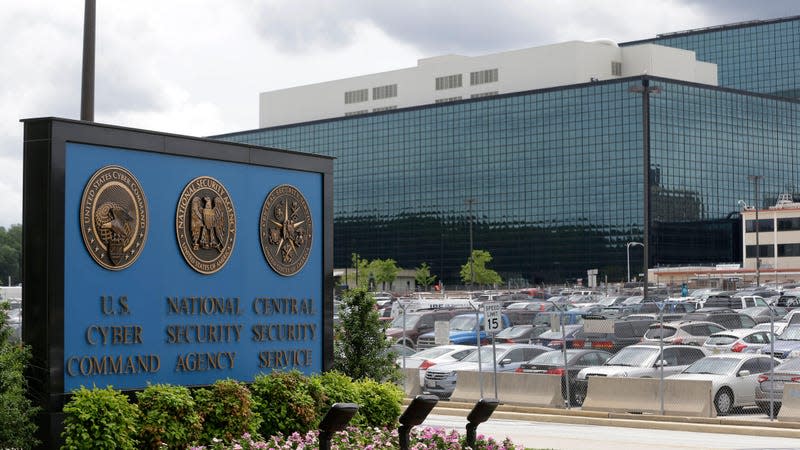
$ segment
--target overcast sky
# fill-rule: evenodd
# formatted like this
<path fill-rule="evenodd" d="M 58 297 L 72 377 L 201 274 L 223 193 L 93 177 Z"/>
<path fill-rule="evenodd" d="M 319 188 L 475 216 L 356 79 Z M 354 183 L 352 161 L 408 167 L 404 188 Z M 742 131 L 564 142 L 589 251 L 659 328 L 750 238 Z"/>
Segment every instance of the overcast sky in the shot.
<path fill-rule="evenodd" d="M 258 93 L 265 91 L 414 66 L 418 59 L 452 52 L 470 56 L 568 41 L 607 38 L 620 42 L 649 38 L 661 33 L 753 20 L 800 15 L 800 0 L 447 0 L 405 0 L 399 1 L 349 0 L 148 0 L 126 1 L 97 1 L 95 122 L 201 136 L 258 128 Z M 22 118 L 53 116 L 76 119 L 80 116 L 81 62 L 84 0 L 0 0 L 0 205 L 0 227 L 22 222 Z"/>

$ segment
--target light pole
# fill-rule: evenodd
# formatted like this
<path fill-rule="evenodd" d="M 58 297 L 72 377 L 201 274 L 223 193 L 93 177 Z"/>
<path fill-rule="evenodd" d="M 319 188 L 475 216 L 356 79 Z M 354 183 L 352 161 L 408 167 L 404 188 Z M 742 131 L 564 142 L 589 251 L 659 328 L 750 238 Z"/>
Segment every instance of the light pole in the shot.
<path fill-rule="evenodd" d="M 469 244 L 470 250 L 469 254 L 470 274 L 470 290 L 474 290 L 474 277 L 473 254 L 473 229 L 472 204 L 476 201 L 472 197 L 465 200 L 468 206 L 469 234 Z"/>
<path fill-rule="evenodd" d="M 650 198 L 650 138 L 649 127 L 650 129 L 649 99 L 651 93 L 661 93 L 661 88 L 657 86 L 649 86 L 649 78 L 643 78 L 640 85 L 635 85 L 628 88 L 629 92 L 642 94 L 642 148 L 643 170 L 643 296 L 646 300 L 648 293 L 649 246 Z"/>
<path fill-rule="evenodd" d="M 759 188 L 760 180 L 764 177 L 760 175 L 749 175 L 747 179 L 754 183 L 754 196 L 755 196 L 753 204 L 755 209 L 755 221 L 756 243 L 756 280 L 757 286 L 760 286 L 760 253 L 759 230 L 760 226 L 759 219 L 759 206 L 758 208 L 759 200 L 758 201 L 759 193 Z"/>
<path fill-rule="evenodd" d="M 626 244 L 627 262 L 627 281 L 629 282 L 631 281 L 630 272 L 630 247 L 636 245 L 643 246 L 643 244 L 639 242 L 629 242 Z"/>

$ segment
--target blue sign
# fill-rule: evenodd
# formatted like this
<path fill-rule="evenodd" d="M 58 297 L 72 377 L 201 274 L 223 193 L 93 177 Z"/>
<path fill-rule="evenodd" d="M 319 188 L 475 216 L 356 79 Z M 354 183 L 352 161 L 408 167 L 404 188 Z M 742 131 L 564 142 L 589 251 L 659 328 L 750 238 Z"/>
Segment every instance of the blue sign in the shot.
<path fill-rule="evenodd" d="M 81 386 L 111 385 L 118 389 L 140 389 L 153 382 L 187 385 L 205 385 L 226 377 L 251 382 L 256 375 L 278 369 L 298 369 L 308 374 L 323 370 L 323 220 L 323 179 L 319 173 L 67 142 L 65 151 L 64 250 L 64 390 L 70 391 Z M 87 183 L 98 170 L 107 166 L 121 166 L 138 180 L 147 203 L 147 236 L 133 263 L 117 271 L 98 264 L 84 243 L 81 227 L 81 200 Z M 182 192 L 192 180 L 208 176 L 222 184 L 229 195 L 236 222 L 235 243 L 227 261 L 212 273 L 202 273 L 192 268 L 182 254 L 176 229 L 176 213 Z M 280 185 L 291 185 L 305 197 L 312 222 L 309 256 L 298 272 L 290 276 L 278 274 L 268 263 L 261 245 L 259 228 L 263 204 L 272 190 Z"/>

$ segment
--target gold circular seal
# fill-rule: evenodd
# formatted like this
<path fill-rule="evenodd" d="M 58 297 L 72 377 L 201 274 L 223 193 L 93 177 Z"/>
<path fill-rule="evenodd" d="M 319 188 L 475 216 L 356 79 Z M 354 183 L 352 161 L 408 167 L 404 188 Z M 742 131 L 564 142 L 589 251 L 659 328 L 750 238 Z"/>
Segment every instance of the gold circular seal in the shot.
<path fill-rule="evenodd" d="M 273 189 L 266 198 L 261 211 L 259 231 L 262 250 L 270 266 L 279 274 L 285 276 L 290 276 L 299 272 L 308 260 L 312 242 L 312 217 L 306 199 L 296 188 L 290 185 L 280 185 Z"/>
<path fill-rule="evenodd" d="M 180 250 L 187 263 L 196 271 L 205 274 L 215 273 L 226 264 L 233 250 L 236 233 L 236 218 L 233 204 L 229 194 L 223 185 L 215 179 L 207 176 L 201 176 L 190 181 L 183 190 L 178 202 L 176 217 L 176 226 L 177 238 Z"/>
<path fill-rule="evenodd" d="M 134 263 L 141 253 L 146 240 L 148 228 L 148 210 L 145 195 L 138 180 L 125 168 L 113 165 L 108 165 L 96 171 L 85 186 L 80 203 L 80 227 L 84 243 L 90 255 L 101 266 L 110 270 L 122 270 Z"/>

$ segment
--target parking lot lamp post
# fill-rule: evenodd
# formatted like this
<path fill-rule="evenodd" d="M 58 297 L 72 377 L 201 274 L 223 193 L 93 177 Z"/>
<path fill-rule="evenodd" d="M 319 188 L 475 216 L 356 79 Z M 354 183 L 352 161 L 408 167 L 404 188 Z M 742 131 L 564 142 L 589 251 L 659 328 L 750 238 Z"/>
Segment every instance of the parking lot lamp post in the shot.
<path fill-rule="evenodd" d="M 774 368 L 775 364 L 774 357 L 774 342 L 775 338 L 774 331 L 774 318 L 775 312 L 772 305 L 768 305 L 770 312 L 770 373 L 769 377 L 770 381 L 770 389 L 773 393 L 769 399 L 769 415 L 771 423 L 774 419 L 774 380 Z"/>
<path fill-rule="evenodd" d="M 639 242 L 629 242 L 626 244 L 627 264 L 627 281 L 629 282 L 631 281 L 630 270 L 630 247 L 636 245 L 643 246 L 643 244 Z"/>
<path fill-rule="evenodd" d="M 469 233 L 469 243 L 470 251 L 469 255 L 470 273 L 470 290 L 474 290 L 474 279 L 473 252 L 473 224 L 472 209 L 472 205 L 476 200 L 472 198 L 467 198 L 466 202 L 468 206 Z"/>
<path fill-rule="evenodd" d="M 759 231 L 760 224 L 759 221 L 759 210 L 758 206 L 759 188 L 760 180 L 764 177 L 760 175 L 749 175 L 747 179 L 754 183 L 755 196 L 753 205 L 755 209 L 755 222 L 756 244 L 756 280 L 757 286 L 760 286 L 760 254 Z"/>

